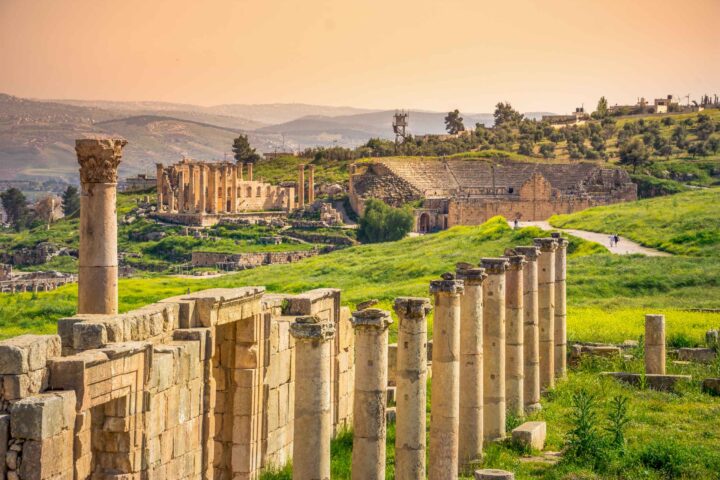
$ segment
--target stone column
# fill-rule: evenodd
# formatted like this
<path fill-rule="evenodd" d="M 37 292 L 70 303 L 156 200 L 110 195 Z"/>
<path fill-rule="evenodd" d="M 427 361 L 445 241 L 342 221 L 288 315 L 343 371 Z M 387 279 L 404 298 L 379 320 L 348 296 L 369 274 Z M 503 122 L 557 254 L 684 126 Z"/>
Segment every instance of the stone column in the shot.
<path fill-rule="evenodd" d="M 195 166 L 191 164 L 188 167 L 188 209 L 189 213 L 196 213 L 196 200 L 197 190 L 195 180 Z"/>
<path fill-rule="evenodd" d="M 461 472 L 482 458 L 483 438 L 483 294 L 483 282 L 487 276 L 482 269 L 469 264 L 463 263 L 457 265 L 456 277 L 464 282 L 464 292 L 461 297 L 460 346 L 460 390 L 459 409 L 461 421 L 459 425 L 459 468 Z"/>
<path fill-rule="evenodd" d="M 552 238 L 536 238 L 533 243 L 540 248 L 542 254 L 538 261 L 538 278 L 539 336 L 540 380 L 541 391 L 554 387 L 555 370 L 554 365 L 555 350 L 554 331 L 554 317 L 555 313 L 554 306 L 555 298 L 554 293 L 555 271 L 555 252 L 558 243 Z"/>
<path fill-rule="evenodd" d="M 506 433 L 505 426 L 506 410 L 505 387 L 505 273 L 509 264 L 508 260 L 504 258 L 482 258 L 481 264 L 488 276 L 483 289 L 483 404 L 483 413 L 484 441 L 496 441 L 504 438 Z"/>
<path fill-rule="evenodd" d="M 163 179 L 164 171 L 163 164 L 159 163 L 156 163 L 156 177 L 157 187 L 156 185 L 157 193 L 157 211 L 161 213 L 164 201 L 163 191 L 164 185 Z"/>
<path fill-rule="evenodd" d="M 522 416 L 524 412 L 524 307 L 523 267 L 526 262 L 524 256 L 511 250 L 504 252 L 510 263 L 506 275 L 506 360 L 505 364 L 506 372 L 506 404 L 507 410 L 516 416 Z"/>
<path fill-rule="evenodd" d="M 185 179 L 184 170 L 182 167 L 178 173 L 178 213 L 185 213 Z"/>
<path fill-rule="evenodd" d="M 555 356 L 554 360 L 555 374 L 556 378 L 564 378 L 567 373 L 567 336 L 566 293 L 566 259 L 568 240 L 560 237 L 559 233 L 553 233 L 552 237 L 556 239 L 558 243 L 558 248 L 555 253 L 555 276 L 554 293 L 555 301 L 554 328 Z"/>
<path fill-rule="evenodd" d="M 210 203 L 210 213 L 214 214 L 218 214 L 217 201 L 218 186 L 217 177 L 217 170 L 216 166 L 211 164 L 209 167 L 209 183 L 208 200 Z"/>
<path fill-rule="evenodd" d="M 117 216 L 116 205 L 117 171 L 122 155 L 122 149 L 128 142 L 123 139 L 81 139 L 76 141 L 77 160 L 80 165 L 81 195 L 78 304 L 78 314 L 118 314 Z"/>
<path fill-rule="evenodd" d="M 238 209 L 238 180 L 237 175 L 238 177 L 238 170 L 236 165 L 232 165 L 231 168 L 231 213 L 237 213 Z"/>
<path fill-rule="evenodd" d="M 302 164 L 298 166 L 298 181 L 297 179 L 298 187 L 298 208 L 302 208 L 305 204 L 305 190 L 304 171 L 306 165 Z"/>
<path fill-rule="evenodd" d="M 225 213 L 228 211 L 227 206 L 227 202 L 228 198 L 227 194 L 228 184 L 228 166 L 225 164 L 223 164 L 220 169 L 220 184 L 221 192 L 220 196 L 221 204 L 220 212 Z"/>
<path fill-rule="evenodd" d="M 253 180 L 253 165 L 255 165 L 251 162 L 248 162 L 247 165 L 247 171 L 248 181 L 252 182 Z"/>
<path fill-rule="evenodd" d="M 314 202 L 315 198 L 314 185 L 314 181 L 315 165 L 310 164 L 309 167 L 308 190 L 308 203 L 311 204 Z"/>
<path fill-rule="evenodd" d="M 427 378 L 427 323 L 426 316 L 431 307 L 429 299 L 423 298 L 402 297 L 395 299 L 394 310 L 399 318 L 398 329 L 398 345 L 396 375 L 396 428 L 395 451 L 395 480 L 413 480 L 426 478 L 425 467 L 426 445 L 426 400 Z"/>
<path fill-rule="evenodd" d="M 335 333 L 333 324 L 322 320 L 315 316 L 297 317 L 289 330 L 295 341 L 295 388 L 293 450 L 293 480 L 330 480 L 330 445 L 332 433 L 331 398 L 331 340 Z"/>
<path fill-rule="evenodd" d="M 389 311 L 371 308 L 353 312 L 352 322 L 355 332 L 355 382 L 353 412 L 352 478 L 357 479 L 377 480 L 385 479 L 386 449 L 386 415 L 388 375 L 387 369 L 388 361 L 388 327 L 392 322 Z"/>
<path fill-rule="evenodd" d="M 200 166 L 199 181 L 200 186 L 199 199 L 199 211 L 203 214 L 205 214 L 207 210 L 207 168 L 204 164 Z"/>
<path fill-rule="evenodd" d="M 645 317 L 645 374 L 660 374 L 664 375 L 666 371 L 665 367 L 666 359 L 665 330 L 665 319 L 664 315 L 656 314 L 647 314 Z"/>
<path fill-rule="evenodd" d="M 537 261 L 540 251 L 538 247 L 532 246 L 519 246 L 514 249 L 517 253 L 525 256 L 526 262 L 523 268 L 523 309 L 524 331 L 523 346 L 524 380 L 523 389 L 525 410 L 531 412 L 541 409 L 540 398 L 539 344 L 538 307 L 538 272 Z"/>
<path fill-rule="evenodd" d="M 433 379 L 431 385 L 431 407 L 429 469 L 429 480 L 455 480 L 458 476 L 459 396 L 460 299 L 463 292 L 463 282 L 455 279 L 453 274 L 445 273 L 442 280 L 431 281 L 430 286 L 430 293 L 434 295 L 435 307 L 433 350 Z"/>

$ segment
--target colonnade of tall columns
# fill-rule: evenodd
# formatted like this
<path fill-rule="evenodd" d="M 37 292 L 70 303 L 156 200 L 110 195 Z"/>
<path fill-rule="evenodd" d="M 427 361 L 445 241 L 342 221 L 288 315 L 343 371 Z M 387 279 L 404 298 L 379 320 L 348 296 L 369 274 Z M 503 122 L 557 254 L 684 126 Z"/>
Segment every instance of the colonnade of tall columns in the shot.
<path fill-rule="evenodd" d="M 565 327 L 565 254 L 567 241 L 561 238 L 542 238 L 534 240 L 535 246 L 522 246 L 507 250 L 504 257 L 482 259 L 479 267 L 464 263 L 458 264 L 456 272 L 443 274 L 442 279 L 430 282 L 430 292 L 434 299 L 434 314 L 429 452 L 427 469 L 425 463 L 426 455 L 427 321 L 431 301 L 426 298 L 402 297 L 395 300 L 394 309 L 399 319 L 396 370 L 396 398 L 395 479 L 423 479 L 427 471 L 429 480 L 454 480 L 481 458 L 484 443 L 505 439 L 505 419 L 507 410 L 516 416 L 540 408 L 540 391 L 554 386 L 555 377 L 564 377 Z M 392 322 L 389 312 L 372 308 L 353 313 L 356 357 L 355 362 L 354 431 L 352 477 L 359 479 L 385 479 L 386 406 L 388 327 Z M 311 340 L 298 344 L 296 367 L 296 393 L 294 478 L 326 478 L 331 432 L 319 418 L 327 414 L 324 408 L 306 401 L 311 398 L 316 404 L 329 397 L 331 387 L 321 364 L 322 347 L 329 334 L 314 322 L 299 318 L 292 330 L 298 340 Z M 307 436 L 322 435 L 322 446 Z M 303 333 L 308 326 L 313 325 L 313 334 Z M 659 319 L 649 318 L 648 324 L 659 323 Z M 316 416 L 312 422 L 306 416 Z"/>
<path fill-rule="evenodd" d="M 315 165 L 298 164 L 297 196 L 297 207 L 302 208 L 307 204 L 312 204 L 315 200 Z M 305 172 L 306 166 L 308 169 L 307 185 L 305 179 Z"/>

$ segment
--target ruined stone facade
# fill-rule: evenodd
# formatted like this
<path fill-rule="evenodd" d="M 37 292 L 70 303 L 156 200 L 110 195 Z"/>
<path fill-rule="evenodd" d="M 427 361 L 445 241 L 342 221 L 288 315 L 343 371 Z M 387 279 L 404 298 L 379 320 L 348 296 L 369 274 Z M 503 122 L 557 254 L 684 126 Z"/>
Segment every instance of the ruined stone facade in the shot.
<path fill-rule="evenodd" d="M 351 166 L 350 189 L 350 202 L 356 213 L 362 213 L 365 201 L 370 198 L 378 198 L 393 206 L 399 206 L 410 202 L 422 200 L 422 207 L 415 210 L 415 231 L 426 232 L 448 228 L 457 225 L 478 225 L 497 215 L 501 215 L 511 220 L 529 221 L 546 219 L 555 214 L 570 213 L 594 206 L 636 200 L 638 187 L 630 181 L 629 175 L 623 169 L 602 167 L 589 163 L 558 164 L 524 163 L 504 160 L 450 159 L 389 159 Z"/>
<path fill-rule="evenodd" d="M 290 324 L 298 315 L 313 315 L 334 326 L 336 332 L 330 350 L 332 428 L 336 432 L 351 423 L 352 415 L 354 337 L 348 309 L 340 307 L 340 291 L 324 288 L 297 295 L 267 295 L 261 287 L 211 290 L 168 299 L 121 315 L 78 315 L 58 321 L 58 335 L 26 335 L 0 342 L 0 383 L 3 387 L 0 405 L 0 473 L 9 470 L 23 479 L 254 479 L 264 466 L 286 464 L 292 454 L 293 425 L 295 341 L 290 334 Z"/>
<path fill-rule="evenodd" d="M 303 251 L 268 252 L 232 253 L 208 252 L 193 251 L 191 263 L 193 267 L 221 267 L 227 270 L 239 270 L 253 268 L 264 265 L 293 263 L 319 254 L 321 250 L 305 250 Z"/>
<path fill-rule="evenodd" d="M 237 217 L 244 212 L 273 211 L 281 211 L 288 212 L 296 208 L 295 189 L 291 187 L 276 186 L 253 179 L 251 163 L 247 165 L 247 178 L 243 178 L 244 165 L 227 162 L 202 162 L 185 159 L 179 163 L 166 167 L 161 164 L 157 164 L 157 190 L 158 194 L 157 207 L 158 216 L 164 219 L 190 225 L 213 225 L 223 218 Z"/>

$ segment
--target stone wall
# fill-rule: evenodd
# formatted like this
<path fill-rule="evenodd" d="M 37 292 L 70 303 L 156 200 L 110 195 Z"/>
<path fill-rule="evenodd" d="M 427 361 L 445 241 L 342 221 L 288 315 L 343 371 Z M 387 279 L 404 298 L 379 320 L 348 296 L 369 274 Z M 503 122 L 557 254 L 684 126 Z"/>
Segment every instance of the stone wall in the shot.
<path fill-rule="evenodd" d="M 235 265 L 237 269 L 242 269 L 253 268 L 264 265 L 293 263 L 319 254 L 319 250 L 308 250 L 306 251 L 272 252 L 258 252 L 233 254 L 214 252 L 192 252 L 192 258 L 191 262 L 193 267 L 216 267 L 219 263 L 227 265 L 230 264 Z"/>
<path fill-rule="evenodd" d="M 333 422 L 336 431 L 351 423 L 353 352 L 354 347 L 348 310 L 340 307 L 340 290 L 322 288 L 299 295 L 267 295 L 261 287 L 210 290 L 167 299 L 121 315 L 78 315 L 58 321 L 58 335 L 27 335 L 0 342 L 0 473 L 9 470 L 23 479 L 147 478 L 152 479 L 255 479 L 264 466 L 285 464 L 293 449 L 294 341 L 289 334 L 289 322 L 304 311 L 332 322 L 338 331 L 332 355 L 333 389 Z"/>

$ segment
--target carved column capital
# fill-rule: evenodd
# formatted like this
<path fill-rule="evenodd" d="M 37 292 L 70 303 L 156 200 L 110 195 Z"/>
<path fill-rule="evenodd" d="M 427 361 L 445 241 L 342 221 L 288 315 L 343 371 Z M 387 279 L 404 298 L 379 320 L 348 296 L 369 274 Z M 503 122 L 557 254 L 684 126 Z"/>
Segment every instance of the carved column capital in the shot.
<path fill-rule="evenodd" d="M 80 165 L 80 173 L 81 183 L 117 183 L 118 178 L 117 171 L 122 155 L 122 149 L 128 142 L 123 139 L 111 138 L 113 139 L 80 139 L 76 140 L 76 150 L 78 161 Z"/>
<path fill-rule="evenodd" d="M 399 297 L 395 299 L 393 307 L 395 312 L 400 318 L 416 320 L 424 319 L 426 315 L 430 313 L 432 307 L 429 299 L 421 297 Z"/>

